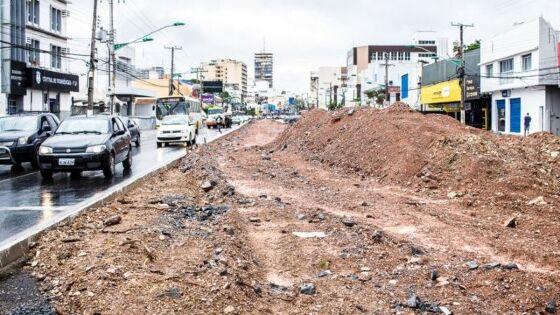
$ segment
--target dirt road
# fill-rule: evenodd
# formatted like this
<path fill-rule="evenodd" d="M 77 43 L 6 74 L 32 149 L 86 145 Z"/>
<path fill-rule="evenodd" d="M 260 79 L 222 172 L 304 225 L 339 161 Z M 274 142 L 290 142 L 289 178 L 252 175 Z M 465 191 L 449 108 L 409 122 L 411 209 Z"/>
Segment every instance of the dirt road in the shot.
<path fill-rule="evenodd" d="M 560 295 L 558 276 L 560 251 L 557 238 L 543 237 L 548 231 L 505 228 L 501 216 L 480 212 L 456 198 L 446 198 L 404 185 L 390 184 L 307 158 L 273 142 L 287 125 L 259 120 L 205 148 L 193 150 L 180 168 L 163 173 L 107 206 L 79 217 L 70 224 L 46 233 L 40 240 L 22 272 L 31 274 L 56 310 L 64 314 L 206 314 L 210 313 L 347 314 L 363 313 L 374 314 L 425 312 L 467 314 L 552 312 Z M 523 222 L 536 222 L 539 218 L 536 211 L 524 214 Z"/>

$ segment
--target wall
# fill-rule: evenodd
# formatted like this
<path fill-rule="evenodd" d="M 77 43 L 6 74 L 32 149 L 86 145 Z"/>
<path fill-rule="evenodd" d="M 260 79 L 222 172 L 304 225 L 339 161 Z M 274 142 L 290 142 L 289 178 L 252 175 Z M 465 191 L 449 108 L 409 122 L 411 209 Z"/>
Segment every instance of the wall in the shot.
<path fill-rule="evenodd" d="M 503 133 L 522 135 L 523 133 L 523 120 L 527 113 L 529 113 L 532 119 L 530 133 L 541 132 L 549 129 L 549 119 L 550 113 L 546 105 L 546 95 L 544 87 L 530 87 L 532 88 L 520 89 L 515 89 L 511 91 L 511 97 L 505 98 L 500 91 L 494 92 L 492 95 L 492 129 L 494 132 L 498 132 L 498 119 L 497 100 L 505 100 L 506 115 L 505 118 L 505 132 Z M 510 100 L 516 98 L 521 98 L 521 133 L 514 133 L 510 132 L 511 128 L 510 121 L 511 121 Z M 544 110 L 541 114 L 540 107 Z"/>
<path fill-rule="evenodd" d="M 551 25 L 546 21 L 540 17 L 539 22 L 540 27 L 539 38 L 539 62 L 534 64 L 536 68 L 543 69 L 539 73 L 539 84 L 549 84 L 560 85 L 558 70 L 558 68 L 553 68 L 559 66 L 558 42 L 560 44 L 560 33 L 553 29 Z"/>
<path fill-rule="evenodd" d="M 560 137 L 560 87 L 556 86 L 546 86 L 546 103 L 549 110 L 550 118 L 550 132 Z"/>

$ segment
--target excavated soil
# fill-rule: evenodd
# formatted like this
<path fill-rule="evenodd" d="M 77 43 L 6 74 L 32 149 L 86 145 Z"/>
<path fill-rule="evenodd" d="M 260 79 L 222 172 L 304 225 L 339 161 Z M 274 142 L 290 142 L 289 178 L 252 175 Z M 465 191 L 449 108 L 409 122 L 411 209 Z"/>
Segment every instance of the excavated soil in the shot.
<path fill-rule="evenodd" d="M 257 121 L 206 147 L 193 150 L 178 168 L 162 173 L 103 207 L 77 217 L 72 222 L 43 234 L 22 271 L 33 275 L 45 297 L 60 314 L 257 314 L 266 313 L 289 314 L 374 314 L 427 312 L 463 314 L 530 313 L 553 311 L 560 295 L 559 276 L 558 158 L 558 140 L 545 134 L 525 139 L 498 136 L 463 127 L 445 117 L 426 117 L 398 108 L 382 111 L 363 110 L 337 113 L 311 112 L 293 127 L 270 121 Z M 514 217 L 517 223 L 505 228 L 504 221 Z"/>

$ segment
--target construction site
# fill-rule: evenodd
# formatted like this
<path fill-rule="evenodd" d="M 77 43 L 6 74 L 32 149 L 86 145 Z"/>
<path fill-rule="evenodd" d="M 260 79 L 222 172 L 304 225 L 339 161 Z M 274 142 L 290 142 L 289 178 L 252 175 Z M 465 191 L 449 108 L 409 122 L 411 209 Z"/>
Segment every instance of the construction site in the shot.
<path fill-rule="evenodd" d="M 191 149 L 178 166 L 155 175 L 103 206 L 84 213 L 43 233 L 24 259 L 2 273 L 0 280 L 0 314 L 420 314 L 555 314 L 560 293 L 560 138 L 544 133 L 523 137 L 500 135 L 468 127 L 445 115 L 423 115 L 399 103 L 385 109 L 347 109 L 335 112 L 315 110 L 306 113 L 292 126 L 271 120 L 256 120 L 210 144 Z"/>

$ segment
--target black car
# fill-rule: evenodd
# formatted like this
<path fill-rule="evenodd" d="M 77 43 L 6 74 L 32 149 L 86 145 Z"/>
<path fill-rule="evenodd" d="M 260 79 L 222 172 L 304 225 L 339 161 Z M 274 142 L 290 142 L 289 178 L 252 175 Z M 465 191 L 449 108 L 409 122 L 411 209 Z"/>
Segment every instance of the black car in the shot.
<path fill-rule="evenodd" d="M 138 148 L 141 144 L 141 132 L 139 124 L 134 120 L 128 117 L 121 117 L 121 118 L 127 127 L 130 133 L 132 138 L 132 143 L 133 141 Z"/>
<path fill-rule="evenodd" d="M 10 116 L 0 117 L 0 164 L 20 166 L 23 162 L 30 162 L 34 168 L 38 168 L 37 156 L 37 152 L 41 144 L 54 133 L 60 123 L 59 119 L 55 115 L 48 113 L 31 114 L 16 116 Z"/>
<path fill-rule="evenodd" d="M 115 116 L 100 115 L 88 117 L 73 117 L 63 121 L 53 136 L 43 143 L 39 150 L 39 163 L 41 174 L 45 179 L 52 179 L 53 173 L 60 172 L 70 172 L 73 177 L 79 177 L 82 171 L 102 170 L 106 178 L 114 177 L 116 164 L 123 163 L 124 169 L 130 169 L 132 164 L 132 149 L 130 133 L 120 118 Z"/>

